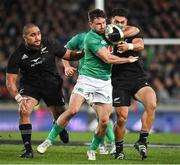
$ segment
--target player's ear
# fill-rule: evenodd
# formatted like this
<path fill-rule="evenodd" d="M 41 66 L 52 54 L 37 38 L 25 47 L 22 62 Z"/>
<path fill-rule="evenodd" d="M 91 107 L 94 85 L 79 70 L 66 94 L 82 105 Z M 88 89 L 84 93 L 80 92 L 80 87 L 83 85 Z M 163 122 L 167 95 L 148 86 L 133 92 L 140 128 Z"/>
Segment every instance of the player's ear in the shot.
<path fill-rule="evenodd" d="M 89 23 L 88 23 L 91 28 L 92 28 L 92 22 L 90 20 Z"/>
<path fill-rule="evenodd" d="M 22 36 L 25 41 L 26 36 L 24 34 L 23 33 L 23 36 Z"/>
<path fill-rule="evenodd" d="M 26 40 L 26 35 L 22 34 L 24 35 L 22 36 L 24 41 L 25 43 L 27 39 Z"/>

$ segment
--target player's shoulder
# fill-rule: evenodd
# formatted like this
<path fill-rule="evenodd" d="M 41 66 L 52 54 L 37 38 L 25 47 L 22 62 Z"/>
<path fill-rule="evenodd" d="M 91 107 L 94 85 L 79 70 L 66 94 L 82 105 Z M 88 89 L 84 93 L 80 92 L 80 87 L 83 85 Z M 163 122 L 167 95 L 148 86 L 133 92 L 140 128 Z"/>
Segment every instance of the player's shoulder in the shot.
<path fill-rule="evenodd" d="M 51 45 L 54 41 L 54 39 L 48 38 L 43 38 L 41 42 L 42 44 L 46 46 Z"/>
<path fill-rule="evenodd" d="M 69 41 L 75 41 L 84 40 L 87 33 L 88 32 L 82 32 L 80 33 L 79 33 L 72 37 L 73 38 Z"/>
<path fill-rule="evenodd" d="M 26 47 L 25 47 L 24 43 L 21 43 L 15 50 L 12 54 L 12 55 L 16 55 L 16 56 L 20 54 L 22 54 L 26 51 Z"/>
<path fill-rule="evenodd" d="M 100 35 L 94 31 L 92 30 L 91 30 L 86 34 L 85 39 L 86 42 L 91 42 L 100 41 L 101 39 L 101 35 Z"/>
<path fill-rule="evenodd" d="M 51 48 L 57 45 L 59 45 L 57 46 L 61 45 L 60 41 L 55 38 L 43 38 L 41 42 L 42 42 L 42 45 L 47 47 Z"/>
<path fill-rule="evenodd" d="M 74 36 L 81 37 L 85 37 L 87 34 L 87 32 L 81 32 L 77 34 Z"/>

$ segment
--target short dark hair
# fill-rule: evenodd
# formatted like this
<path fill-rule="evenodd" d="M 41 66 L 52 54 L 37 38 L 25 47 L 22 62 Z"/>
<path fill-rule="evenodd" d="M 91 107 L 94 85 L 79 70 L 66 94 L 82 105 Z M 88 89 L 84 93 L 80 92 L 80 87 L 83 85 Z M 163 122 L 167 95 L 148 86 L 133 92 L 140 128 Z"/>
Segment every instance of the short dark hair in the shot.
<path fill-rule="evenodd" d="M 38 26 L 32 23 L 27 23 L 23 28 L 23 33 L 22 31 L 23 35 L 27 35 L 29 29 L 33 27 L 38 27 Z"/>
<path fill-rule="evenodd" d="M 128 15 L 128 11 L 124 8 L 114 8 L 111 13 L 111 17 L 120 16 L 126 17 L 127 19 Z"/>
<path fill-rule="evenodd" d="M 94 9 L 88 12 L 88 18 L 89 22 L 91 22 L 95 19 L 99 17 L 104 18 L 106 18 L 106 15 L 104 11 L 100 9 Z"/>

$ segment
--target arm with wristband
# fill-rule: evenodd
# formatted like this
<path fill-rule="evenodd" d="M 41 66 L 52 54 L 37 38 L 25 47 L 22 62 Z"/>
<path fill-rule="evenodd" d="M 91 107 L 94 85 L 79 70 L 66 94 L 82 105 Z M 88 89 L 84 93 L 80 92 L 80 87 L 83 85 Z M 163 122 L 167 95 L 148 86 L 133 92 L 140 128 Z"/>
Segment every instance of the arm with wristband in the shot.
<path fill-rule="evenodd" d="M 18 75 L 16 74 L 7 73 L 6 76 L 6 85 L 9 92 L 12 97 L 14 97 L 14 98 L 18 104 L 23 100 L 26 100 L 26 97 L 21 96 L 18 92 L 18 90 L 16 84 Z"/>
<path fill-rule="evenodd" d="M 124 41 L 118 44 L 117 46 L 119 51 L 124 52 L 129 51 L 127 50 L 140 51 L 144 49 L 144 43 L 142 38 L 136 38 L 132 40 L 132 43 L 128 43 Z"/>

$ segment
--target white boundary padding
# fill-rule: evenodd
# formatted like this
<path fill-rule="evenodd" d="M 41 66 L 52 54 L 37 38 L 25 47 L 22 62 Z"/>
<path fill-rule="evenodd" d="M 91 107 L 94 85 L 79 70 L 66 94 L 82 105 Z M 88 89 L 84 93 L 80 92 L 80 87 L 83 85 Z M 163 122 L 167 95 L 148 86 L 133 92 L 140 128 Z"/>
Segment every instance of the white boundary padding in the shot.
<path fill-rule="evenodd" d="M 144 44 L 147 45 L 180 45 L 180 38 L 153 38 L 155 39 L 151 38 L 144 38 Z"/>
<path fill-rule="evenodd" d="M 104 10 L 104 0 L 95 0 L 95 8 L 97 8 L 103 10 Z"/>

